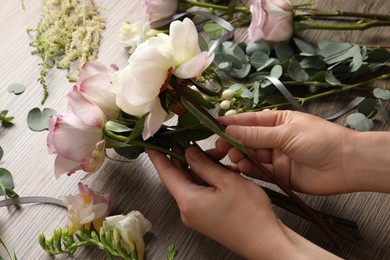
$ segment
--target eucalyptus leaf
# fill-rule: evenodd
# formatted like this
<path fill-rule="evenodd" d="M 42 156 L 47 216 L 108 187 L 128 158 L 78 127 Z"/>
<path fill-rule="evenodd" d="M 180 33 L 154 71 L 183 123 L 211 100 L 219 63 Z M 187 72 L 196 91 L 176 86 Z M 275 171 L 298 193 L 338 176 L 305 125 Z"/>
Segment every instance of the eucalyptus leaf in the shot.
<path fill-rule="evenodd" d="M 46 108 L 42 111 L 38 108 L 36 107 L 29 111 L 27 118 L 27 123 L 30 129 L 34 131 L 42 131 L 46 129 L 48 129 L 48 122 L 49 118 L 51 115 L 55 115 L 56 113 L 57 112 L 52 109 L 48 108 Z"/>
<path fill-rule="evenodd" d="M 376 114 L 377 100 L 372 98 L 366 98 L 358 104 L 357 108 L 358 112 L 366 116 L 367 117 L 372 117 Z"/>
<path fill-rule="evenodd" d="M 313 56 L 309 56 L 311 57 L 306 57 L 300 61 L 300 64 L 302 68 L 307 69 L 312 69 L 321 70 L 326 69 L 327 66 L 325 62 L 323 62 L 319 57 Z"/>
<path fill-rule="evenodd" d="M 350 65 L 351 70 L 349 71 L 354 72 L 356 71 L 362 66 L 363 62 L 363 57 L 361 53 L 360 52 L 360 48 L 359 51 L 354 51 L 352 61 Z M 357 48 L 359 48 L 358 46 Z"/>
<path fill-rule="evenodd" d="M 360 113 L 355 113 L 348 115 L 346 119 L 347 124 L 352 128 L 359 131 L 369 131 L 373 128 L 374 122 L 373 124 L 373 120 L 367 118 L 364 114 Z"/>
<path fill-rule="evenodd" d="M 251 68 L 251 65 L 249 64 L 243 64 L 242 68 L 240 69 L 233 68 L 228 74 L 230 76 L 236 78 L 242 79 L 246 77 L 249 73 Z"/>
<path fill-rule="evenodd" d="M 281 61 L 287 60 L 294 56 L 294 52 L 290 45 L 286 42 L 278 42 L 274 47 L 277 58 Z"/>
<path fill-rule="evenodd" d="M 1 160 L 4 154 L 4 152 L 1 146 L 0 147 L 0 160 Z"/>
<path fill-rule="evenodd" d="M 204 32 L 208 34 L 213 40 L 217 40 L 218 39 L 228 32 L 223 26 L 216 23 L 211 23 L 205 23 L 203 27 Z"/>
<path fill-rule="evenodd" d="M 291 79 L 292 79 L 299 82 L 305 81 L 309 79 L 309 76 L 304 69 L 303 70 L 299 62 L 293 57 L 290 59 L 290 63 L 288 67 L 287 72 Z"/>
<path fill-rule="evenodd" d="M 254 53 L 259 51 L 264 53 L 268 55 L 269 56 L 271 52 L 271 50 L 269 44 L 265 41 L 260 41 L 262 42 L 257 42 L 251 43 L 246 46 L 246 54 L 250 56 L 254 54 Z"/>
<path fill-rule="evenodd" d="M 253 108 L 256 107 L 259 101 L 259 91 L 260 85 L 258 81 L 256 81 L 255 83 L 254 81 L 253 88 L 253 106 L 252 106 Z"/>
<path fill-rule="evenodd" d="M 261 51 L 255 51 L 250 57 L 250 61 L 251 65 L 257 69 L 261 67 L 270 60 L 270 57 L 265 53 Z"/>
<path fill-rule="evenodd" d="M 390 98 L 390 90 L 378 88 L 375 88 L 373 91 L 373 95 L 377 98 L 384 100 L 389 100 Z"/>
<path fill-rule="evenodd" d="M 245 52 L 244 51 L 240 46 L 234 46 L 232 49 L 232 53 L 234 57 L 241 61 L 243 63 L 245 63 L 249 61 L 249 59 Z"/>
<path fill-rule="evenodd" d="M 0 168 L 0 184 L 5 187 L 7 187 L 13 189 L 14 187 L 14 183 L 13 178 L 11 174 L 8 170 L 4 168 Z M 2 189 L 0 189 L 0 195 L 5 195 Z"/>
<path fill-rule="evenodd" d="M 253 98 L 253 94 L 245 85 L 237 83 L 233 84 L 228 88 L 236 92 L 241 91 L 241 95 L 239 95 L 243 98 L 251 99 Z"/>
<path fill-rule="evenodd" d="M 216 54 L 213 62 L 218 66 L 218 64 L 223 63 L 229 62 L 230 63 L 236 68 L 238 69 L 242 68 L 242 63 L 239 59 L 232 55 L 231 54 L 219 53 L 220 54 Z"/>
<path fill-rule="evenodd" d="M 372 51 L 368 52 L 367 62 L 374 63 L 386 63 L 390 61 L 390 53 L 387 49 L 381 48 L 377 48 L 379 49 L 373 49 Z"/>
<path fill-rule="evenodd" d="M 301 52 L 301 55 L 304 56 L 311 56 L 315 55 L 316 51 L 314 47 L 309 43 L 302 40 L 298 38 L 295 38 L 293 39 L 295 43 Z"/>
<path fill-rule="evenodd" d="M 14 93 L 16 95 L 20 94 L 24 92 L 26 87 L 24 87 L 26 86 L 20 83 L 14 83 L 10 84 L 7 88 L 7 91 L 10 93 Z"/>
<path fill-rule="evenodd" d="M 325 76 L 325 81 L 330 84 L 333 85 L 341 85 L 341 82 L 333 75 L 332 71 L 326 71 Z"/>
<path fill-rule="evenodd" d="M 274 77 L 279 79 L 283 74 L 283 69 L 281 65 L 276 65 L 271 69 L 270 74 L 270 76 Z"/>

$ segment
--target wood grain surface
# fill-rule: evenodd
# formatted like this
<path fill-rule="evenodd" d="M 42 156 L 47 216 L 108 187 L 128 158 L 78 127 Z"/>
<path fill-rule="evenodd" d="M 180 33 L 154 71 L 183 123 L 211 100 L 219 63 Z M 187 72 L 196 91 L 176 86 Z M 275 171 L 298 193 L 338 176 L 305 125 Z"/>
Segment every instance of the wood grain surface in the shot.
<path fill-rule="evenodd" d="M 47 132 L 34 132 L 28 129 L 26 120 L 28 111 L 35 107 L 48 107 L 58 111 L 66 111 L 66 95 L 72 87 L 65 77 L 66 72 L 56 70 L 49 73 L 47 79 L 50 95 L 44 106 L 40 105 L 42 91 L 37 79 L 39 75 L 39 58 L 31 55 L 30 37 L 26 32 L 26 28 L 34 28 L 37 24 L 45 1 L 35 1 L 25 0 L 26 9 L 23 11 L 20 0 L 0 0 L 0 109 L 8 109 L 10 114 L 15 116 L 14 125 L 6 128 L 0 126 L 0 145 L 4 150 L 4 156 L 0 163 L 0 167 L 6 168 L 13 174 L 16 186 L 15 190 L 22 196 L 47 196 L 57 198 L 64 194 L 77 194 L 77 184 L 83 175 L 79 173 L 70 177 L 64 176 L 56 180 L 54 176 L 54 156 L 48 154 L 46 146 Z M 181 222 L 176 204 L 157 176 L 153 167 L 145 155 L 137 160 L 122 164 L 112 160 L 106 160 L 101 170 L 84 182 L 97 191 L 111 193 L 114 201 L 112 214 L 126 213 L 136 209 L 142 212 L 153 224 L 153 230 L 145 236 L 146 244 L 146 259 L 164 259 L 168 245 L 174 243 L 179 251 L 177 259 L 241 259 L 241 258 L 208 238 L 185 227 Z M 354 243 L 342 241 L 342 249 L 335 249 L 317 226 L 277 208 L 275 209 L 284 223 L 303 236 L 324 248 L 346 259 L 390 259 L 390 194 L 355 193 L 342 195 L 323 197 L 302 195 L 303 199 L 310 205 L 320 210 L 356 221 L 360 227 L 361 241 Z M 38 233 L 51 234 L 56 227 L 64 227 L 68 222 L 65 209 L 55 206 L 33 204 L 19 207 L 0 208 L 0 234 L 21 260 L 40 259 L 52 259 L 38 244 Z M 127 63 L 128 53 L 118 42 L 118 35 L 121 24 L 124 20 L 135 20 L 142 14 L 139 8 L 139 0 L 101 0 L 96 2 L 105 6 L 103 13 L 107 20 L 107 24 L 101 44 L 99 60 L 106 65 L 115 64 L 123 68 Z M 339 41 L 348 41 L 362 44 L 390 46 L 390 27 L 350 32 L 312 31 L 302 34 L 305 38 L 315 41 L 327 38 Z M 390 1 L 372 0 L 318 0 L 314 7 L 325 11 L 346 10 L 390 14 Z M 308 111 L 321 116 L 328 115 L 340 109 L 351 99 L 350 95 L 341 95 L 336 98 L 326 98 L 307 104 Z M 77 252 L 71 259 L 107 259 L 104 251 L 91 248 L 87 248 Z M 22 95 L 11 94 L 6 91 L 7 85 L 18 81 L 28 87 Z M 390 125 L 378 122 L 375 130 L 390 131 Z M 205 147 L 213 145 L 213 140 L 202 142 Z M 241 40 L 246 37 L 245 30 L 235 40 Z M 385 81 L 374 84 L 378 86 L 390 85 Z M 5 250 L 0 245 L 0 255 L 5 256 Z M 337 123 L 344 124 L 345 120 L 341 118 Z M 292 0 L 293 4 L 304 1 Z M 110 152 L 111 157 L 119 158 Z M 67 256 L 61 256 L 56 259 L 63 259 Z"/>

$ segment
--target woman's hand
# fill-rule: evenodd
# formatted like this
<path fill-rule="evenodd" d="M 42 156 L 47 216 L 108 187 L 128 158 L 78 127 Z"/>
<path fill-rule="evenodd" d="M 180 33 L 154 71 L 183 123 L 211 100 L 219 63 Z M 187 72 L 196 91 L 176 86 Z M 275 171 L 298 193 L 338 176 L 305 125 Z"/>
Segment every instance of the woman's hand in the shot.
<path fill-rule="evenodd" d="M 237 115 L 223 117 L 218 120 L 227 127 L 226 133 L 246 145 L 253 153 L 258 161 L 262 163 L 283 182 L 288 185 L 294 190 L 311 194 L 333 194 L 350 192 L 357 190 L 350 178 L 350 172 L 355 169 L 351 162 L 350 154 L 357 149 L 355 140 L 356 132 L 314 116 L 298 112 L 286 111 L 262 111 L 264 112 L 245 113 Z M 249 176 L 268 181 L 267 177 L 258 171 L 252 163 L 246 159 L 240 152 L 225 141 L 221 139 L 217 141 L 213 153 L 221 157 L 228 153 L 231 161 L 235 163 L 239 171 Z"/>
<path fill-rule="evenodd" d="M 176 200 L 180 210 L 182 220 L 185 225 L 204 234 L 235 252 L 249 259 L 271 258 L 273 253 L 280 255 L 278 248 L 283 245 L 286 249 L 293 246 L 283 231 L 282 225 L 277 218 L 271 206 L 270 200 L 262 189 L 236 172 L 229 170 L 207 158 L 205 154 L 196 148 L 191 147 L 186 150 L 185 157 L 195 179 L 201 179 L 206 185 L 200 185 L 194 182 L 188 171 L 181 168 L 164 155 L 152 150 L 147 151 L 161 179 Z"/>

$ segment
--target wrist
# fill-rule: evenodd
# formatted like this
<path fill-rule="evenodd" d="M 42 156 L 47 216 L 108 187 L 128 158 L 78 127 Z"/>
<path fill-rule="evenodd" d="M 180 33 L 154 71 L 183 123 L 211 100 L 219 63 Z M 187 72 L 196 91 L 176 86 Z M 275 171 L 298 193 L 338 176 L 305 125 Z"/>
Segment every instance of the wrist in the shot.
<path fill-rule="evenodd" d="M 347 159 L 343 170 L 348 174 L 348 181 L 351 185 L 350 190 L 355 192 L 358 191 L 366 191 L 390 193 L 390 158 L 389 154 L 390 140 L 390 132 L 354 132 L 349 143 L 350 143 L 347 154 Z"/>

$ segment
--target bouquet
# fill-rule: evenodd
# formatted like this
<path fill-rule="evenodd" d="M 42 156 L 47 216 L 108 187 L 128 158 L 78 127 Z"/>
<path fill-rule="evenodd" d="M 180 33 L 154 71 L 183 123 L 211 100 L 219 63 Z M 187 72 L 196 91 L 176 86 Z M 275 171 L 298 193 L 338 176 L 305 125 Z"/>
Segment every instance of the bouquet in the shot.
<path fill-rule="evenodd" d="M 292 34 L 307 29 L 334 29 L 333 25 L 320 25 L 305 22 L 321 18 L 345 16 L 362 18 L 363 22 L 341 29 L 359 29 L 389 25 L 389 17 L 385 15 L 366 15 L 354 13 L 325 13 L 304 11 L 309 4 L 294 6 L 288 1 L 252 1 L 250 7 L 240 6 L 233 0 L 224 5 L 185 0 L 164 2 L 142 0 L 147 19 L 133 23 L 125 22 L 120 32 L 121 42 L 130 48 L 131 55 L 125 68 L 107 67 L 97 61 L 86 62 L 82 68 L 76 83 L 67 96 L 69 111 L 50 116 L 47 142 L 49 153 L 57 155 L 54 164 L 56 179 L 65 174 L 70 175 L 79 170 L 85 171 L 86 178 L 100 169 L 106 157 L 106 149 L 114 149 L 119 155 L 134 160 L 148 148 L 157 150 L 185 163 L 182 153 L 185 148 L 216 134 L 223 138 L 241 151 L 288 196 L 264 188 L 274 203 L 318 224 L 337 246 L 334 232 L 350 240 L 357 240 L 357 235 L 347 232 L 350 228 L 357 229 L 356 223 L 317 212 L 309 207 L 293 192 L 276 178 L 261 164 L 255 161 L 249 150 L 241 143 L 224 134 L 224 128 L 215 118 L 215 114 L 230 114 L 267 109 L 278 109 L 291 106 L 304 111 L 303 104 L 310 100 L 362 87 L 373 81 L 388 78 L 390 74 L 380 74 L 360 82 L 358 77 L 368 72 L 379 73 L 381 67 L 386 65 L 390 58 L 389 52 L 383 48 L 369 48 L 349 43 L 338 43 L 325 40 L 313 45 Z M 120 256 L 126 259 L 142 259 L 144 250 L 143 235 L 151 229 L 151 224 L 138 212 L 109 217 L 110 199 L 108 195 L 99 195 L 80 183 L 80 195 L 63 197 L 72 224 L 68 228 L 56 230 L 51 238 L 40 235 L 40 244 L 49 253 L 74 253 L 77 247 L 91 244 L 104 248 L 109 256 Z M 381 100 L 389 99 L 389 89 L 378 89 L 373 92 L 377 100 L 363 103 L 361 97 L 330 120 L 360 104 L 366 111 L 357 123 L 353 119 L 350 124 L 354 128 L 368 127 L 373 111 L 379 111 L 384 118 L 389 117 Z M 236 43 L 228 40 L 234 35 L 234 28 L 248 25 L 248 42 Z M 289 90 L 288 86 L 304 86 L 308 92 L 305 97 L 295 97 Z M 188 9 L 194 7 L 211 9 L 212 13 Z M 203 29 L 205 39 L 197 33 Z M 186 13 L 176 13 L 184 8 Z"/>

